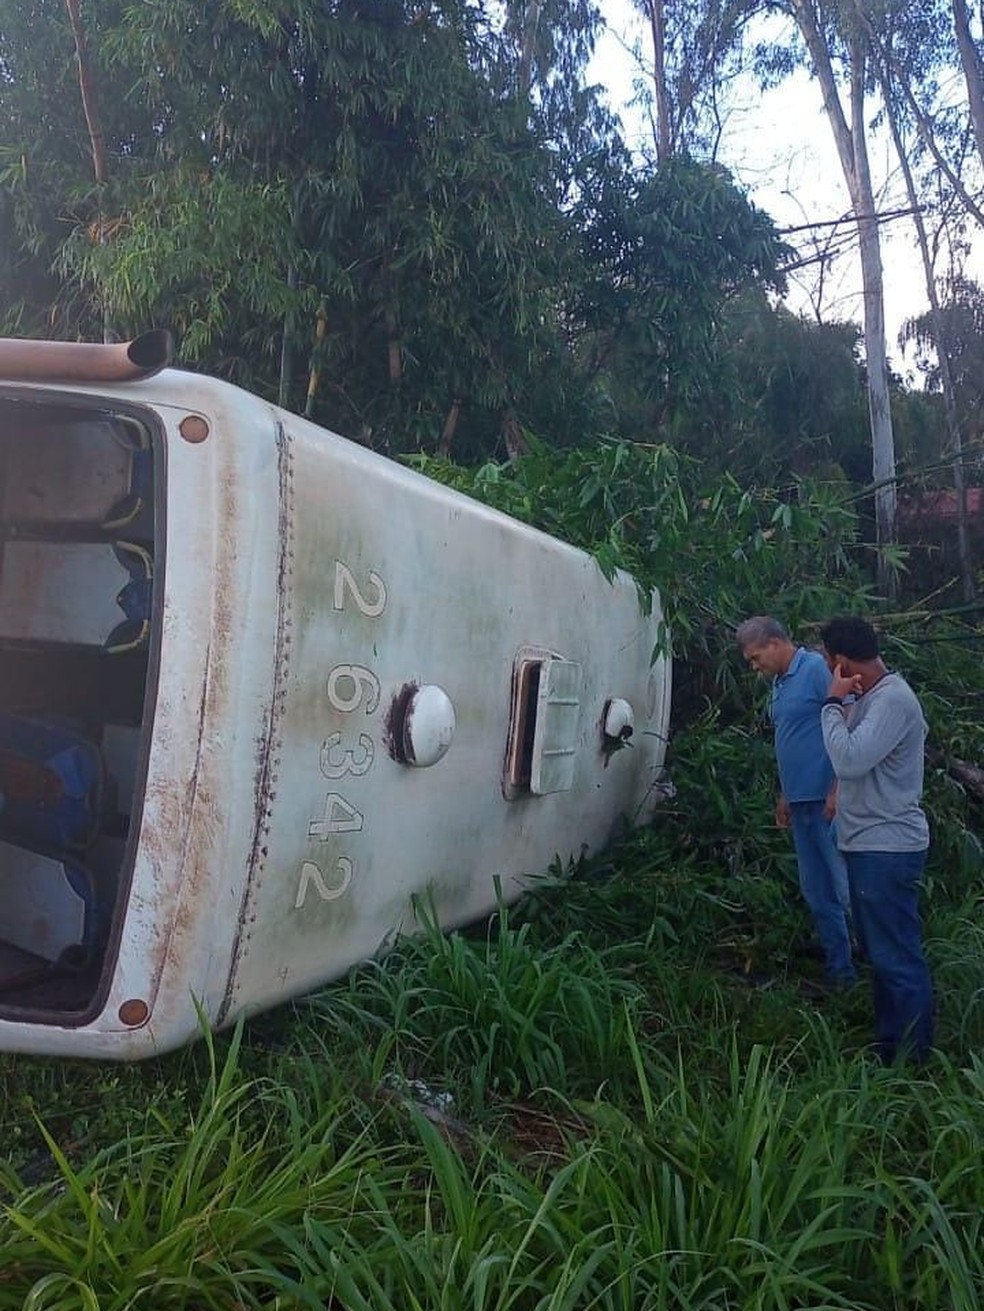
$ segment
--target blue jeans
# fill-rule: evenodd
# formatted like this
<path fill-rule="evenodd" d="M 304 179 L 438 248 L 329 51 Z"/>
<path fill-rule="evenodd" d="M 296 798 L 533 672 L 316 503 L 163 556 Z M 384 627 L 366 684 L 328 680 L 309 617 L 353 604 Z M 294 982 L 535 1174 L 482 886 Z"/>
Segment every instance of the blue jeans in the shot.
<path fill-rule="evenodd" d="M 848 879 L 844 860 L 835 843 L 831 821 L 824 816 L 824 801 L 790 803 L 791 827 L 798 865 L 800 889 L 812 915 L 817 936 L 824 953 L 827 977 L 834 984 L 851 984 L 856 976 L 851 954 Z"/>
<path fill-rule="evenodd" d="M 908 1050 L 920 1061 L 928 1055 L 934 1038 L 934 1000 L 931 976 L 922 948 L 920 915 L 918 909 L 919 885 L 927 854 L 925 850 L 910 852 L 846 852 L 852 907 L 859 941 L 871 965 L 877 1045 L 882 1060 L 889 1061 Z"/>

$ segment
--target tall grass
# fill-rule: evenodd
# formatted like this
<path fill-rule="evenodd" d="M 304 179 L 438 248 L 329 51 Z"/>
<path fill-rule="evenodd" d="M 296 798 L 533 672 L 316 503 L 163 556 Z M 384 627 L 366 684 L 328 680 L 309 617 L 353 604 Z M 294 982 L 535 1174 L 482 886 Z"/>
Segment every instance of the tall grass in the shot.
<path fill-rule="evenodd" d="M 644 1006 L 646 993 L 619 968 L 619 953 L 615 948 L 596 949 L 575 931 L 549 947 L 534 938 L 530 924 L 512 925 L 507 907 L 502 907 L 483 938 L 443 933 L 425 908 L 419 910 L 423 932 L 405 941 L 400 951 L 355 970 L 346 983 L 304 1003 L 332 1033 L 345 1031 L 357 1040 L 387 1040 L 401 1071 L 411 1077 L 445 1077 L 452 1071 L 457 1086 L 464 1074 L 471 1105 L 478 1108 L 488 1094 L 516 1097 L 547 1087 L 561 1094 L 588 1093 L 629 1071 L 627 1037 Z"/>
<path fill-rule="evenodd" d="M 943 1005 L 953 1049 L 924 1070 L 883 1069 L 853 1037 L 864 994 L 820 1010 L 784 982 L 762 987 L 688 964 L 697 942 L 657 932 L 603 945 L 611 903 L 627 896 L 588 868 L 574 884 L 543 886 L 523 923 L 505 913 L 486 935 L 425 933 L 274 1022 L 206 1042 L 151 1072 L 102 1072 L 121 1105 L 92 1106 L 92 1070 L 8 1058 L 3 1073 L 7 1109 L 20 1105 L 14 1083 L 35 1087 L 42 1178 L 34 1155 L 17 1157 L 0 1172 L 0 1309 L 137 1308 L 343 1308 L 347 1311 L 534 1311 L 786 1308 L 977 1308 L 984 1302 L 981 1163 L 984 1158 L 984 1063 L 972 1046 L 959 1046 L 961 1013 L 983 985 L 979 941 L 979 903 L 938 911 L 930 948 L 956 997 Z M 585 928 L 548 941 L 551 922 L 564 920 L 574 902 Z M 42 1092 L 57 1093 L 58 1123 L 45 1123 Z M 596 893 L 600 923 L 591 926 L 590 897 Z M 69 1113 L 73 1085 L 85 1103 Z"/>
<path fill-rule="evenodd" d="M 360 1193 L 369 1177 L 398 1184 L 402 1176 L 379 1145 L 345 1127 L 345 1101 L 322 1102 L 317 1085 L 304 1088 L 244 1076 L 239 1064 L 239 1040 L 229 1043 L 220 1066 L 213 1061 L 196 1106 L 178 1123 L 153 1112 L 139 1119 L 117 1144 L 76 1162 L 42 1125 L 55 1173 L 43 1184 L 18 1190 L 14 1173 L 6 1170 L 4 1183 L 17 1202 L 3 1207 L 0 1306 L 40 1308 L 99 1307 L 221 1307 L 265 1305 L 271 1293 L 288 1297 L 287 1305 L 318 1305 L 316 1298 L 303 1290 L 307 1269 L 292 1230 L 309 1215 L 326 1225 L 350 1226 L 364 1205 Z"/>

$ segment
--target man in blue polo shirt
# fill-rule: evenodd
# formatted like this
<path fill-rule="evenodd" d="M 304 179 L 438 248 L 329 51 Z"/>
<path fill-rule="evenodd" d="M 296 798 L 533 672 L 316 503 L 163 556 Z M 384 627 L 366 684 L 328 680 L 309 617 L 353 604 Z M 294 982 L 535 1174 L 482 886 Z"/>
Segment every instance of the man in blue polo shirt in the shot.
<path fill-rule="evenodd" d="M 782 624 L 770 616 L 755 616 L 740 625 L 735 636 L 745 659 L 754 670 L 772 680 L 769 708 L 775 731 L 775 747 L 780 783 L 775 813 L 777 827 L 791 828 L 798 865 L 800 889 L 812 915 L 816 932 L 823 951 L 828 982 L 836 988 L 853 984 L 856 976 L 852 959 L 848 913 L 849 901 L 846 866 L 834 840 L 831 824 L 835 808 L 836 786 L 833 769 L 824 747 L 820 713 L 829 689 L 830 674 L 822 654 L 794 645 Z"/>

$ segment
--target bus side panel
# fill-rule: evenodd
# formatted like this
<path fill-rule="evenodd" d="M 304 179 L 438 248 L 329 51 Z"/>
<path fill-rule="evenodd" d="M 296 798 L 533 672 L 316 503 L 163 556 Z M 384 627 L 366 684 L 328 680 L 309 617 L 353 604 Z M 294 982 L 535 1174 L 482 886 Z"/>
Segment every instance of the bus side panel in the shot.
<path fill-rule="evenodd" d="M 509 899 L 519 893 L 522 875 L 543 871 L 558 852 L 565 857 L 604 845 L 623 814 L 635 819 L 648 803 L 664 750 L 667 662 L 651 665 L 659 615 L 642 616 L 632 580 L 606 581 L 590 557 L 296 419 L 288 427 L 286 628 L 291 635 L 275 696 L 276 792 L 262 864 L 254 872 L 226 1018 L 340 974 L 412 923 L 411 898 L 424 895 L 445 925 L 464 923 L 494 908 L 496 875 Z M 515 663 L 524 647 L 553 653 L 580 666 L 573 783 L 569 791 L 505 799 L 503 775 L 511 721 Z M 426 768 L 398 761 L 399 709 L 419 686 L 439 686 L 453 705 L 456 726 L 447 756 Z M 605 705 L 612 696 L 629 699 L 637 716 L 635 748 L 605 755 L 601 730 Z"/>

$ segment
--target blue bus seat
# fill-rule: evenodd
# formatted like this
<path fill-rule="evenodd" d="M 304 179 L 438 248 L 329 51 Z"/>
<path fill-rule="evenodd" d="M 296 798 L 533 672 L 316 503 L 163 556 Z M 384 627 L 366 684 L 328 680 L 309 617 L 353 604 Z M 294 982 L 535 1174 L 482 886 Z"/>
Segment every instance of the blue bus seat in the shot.
<path fill-rule="evenodd" d="M 55 851 L 84 850 L 96 838 L 102 821 L 107 794 L 106 773 L 99 748 L 79 732 L 74 725 L 42 717 L 0 714 L 0 837 Z"/>

